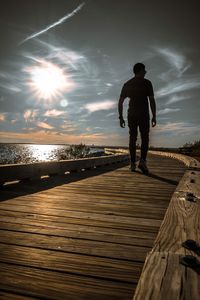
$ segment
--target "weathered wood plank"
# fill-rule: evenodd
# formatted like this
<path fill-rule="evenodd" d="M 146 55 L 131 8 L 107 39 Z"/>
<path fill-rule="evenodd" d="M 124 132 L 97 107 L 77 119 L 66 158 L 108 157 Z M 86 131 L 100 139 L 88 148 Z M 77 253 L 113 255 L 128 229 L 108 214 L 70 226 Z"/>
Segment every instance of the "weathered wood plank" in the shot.
<path fill-rule="evenodd" d="M 89 219 L 85 218 L 81 218 L 70 216 L 69 217 L 60 215 L 59 214 L 55 215 L 50 215 L 46 214 L 45 215 L 43 210 L 43 214 L 35 213 L 29 210 L 25 211 L 27 212 L 21 211 L 16 211 L 16 207 L 15 210 L 1 210 L 0 208 L 0 215 L 3 216 L 14 216 L 23 218 L 28 220 L 30 219 L 34 219 L 36 223 L 37 222 L 39 221 L 50 222 L 53 224 L 67 223 L 73 225 L 84 225 L 89 227 L 93 226 L 101 228 L 109 228 L 115 230 L 122 230 L 133 231 L 158 233 L 159 224 L 149 224 L 151 223 L 143 224 L 141 223 L 139 218 L 135 219 L 136 218 L 133 218 L 132 223 L 125 223 L 125 224 L 118 222 L 113 222 L 109 221 L 109 217 L 106 222 L 103 220 Z"/>
<path fill-rule="evenodd" d="M 187 300 L 200 300 L 200 279 L 199 275 L 192 270 L 180 264 L 181 255 L 167 252 L 153 252 L 148 255 L 145 264 L 133 299 L 136 300 L 142 299 L 161 300 L 178 300 L 182 299 Z"/>
<path fill-rule="evenodd" d="M 40 249 L 21 246 L 5 244 L 0 243 L 0 254 L 1 252 L 0 261 L 6 263 L 17 265 L 21 265 L 29 267 L 35 267 L 40 269 L 49 270 L 59 271 L 68 273 L 81 275 L 85 275 L 87 269 L 87 275 L 98 278 L 102 278 L 112 280 L 117 280 L 123 282 L 136 283 L 141 271 L 142 263 L 136 261 L 132 262 L 116 259 L 104 258 L 96 256 L 91 256 L 80 254 L 61 252 L 50 250 Z"/>
<path fill-rule="evenodd" d="M 130 245 L 132 242 L 132 238 L 140 238 L 150 240 L 154 240 L 156 236 L 156 232 L 151 232 L 150 230 L 146 231 L 142 231 L 138 232 L 138 230 L 128 229 L 127 228 L 123 229 L 108 227 L 104 226 L 93 226 L 85 224 L 77 224 L 68 222 L 68 219 L 64 219 L 62 223 L 60 220 L 41 218 L 42 216 L 36 220 L 34 216 L 22 214 L 21 213 L 5 211 L 0 210 L 0 217 L 1 221 L 0 224 L 0 228 L 4 229 L 4 226 L 10 226 L 13 230 L 16 229 L 16 223 L 18 226 L 22 226 L 21 228 L 23 231 L 23 227 L 28 228 L 25 226 L 32 226 L 33 230 L 38 227 L 42 228 L 46 228 L 46 230 L 52 231 L 58 235 L 64 232 L 68 233 L 68 237 L 71 234 L 69 233 L 82 235 L 87 234 L 95 238 L 95 235 L 97 234 L 103 235 L 105 242 L 107 237 L 109 241 L 116 238 L 122 240 L 126 245 L 127 241 Z"/>
<path fill-rule="evenodd" d="M 3 291 L 0 290 L 0 299 L 3 300 L 32 300 L 37 298 L 35 298 L 26 296 L 18 294 L 18 295 L 15 293 L 11 293 Z"/>
<path fill-rule="evenodd" d="M 1 289 L 8 292 L 20 293 L 26 296 L 37 297 L 41 299 L 67 299 L 71 300 L 84 299 L 111 300 L 131 299 L 129 298 L 133 295 L 134 285 L 126 283 L 121 283 L 118 281 L 110 281 L 91 277 L 74 275 L 63 272 L 50 271 L 27 267 L 23 266 L 0 263 L 0 267 Z"/>
<path fill-rule="evenodd" d="M 8 204 L 4 202 L 4 203 L 1 204 L 1 208 L 5 210 L 24 212 L 28 213 L 31 209 L 32 214 L 41 214 L 52 216 L 68 217 L 70 218 L 87 220 L 88 219 L 96 221 L 102 221 L 107 223 L 118 224 L 123 225 L 121 224 L 130 225 L 137 225 L 138 223 L 142 226 L 150 226 L 159 228 L 161 223 L 161 220 L 157 220 L 153 219 L 124 216 L 112 214 L 105 212 L 104 214 L 98 213 L 93 212 L 92 215 L 89 211 L 85 211 L 67 210 L 63 209 L 57 210 L 53 208 L 49 208 L 44 204 L 39 207 L 35 205 L 34 204 L 31 208 L 24 205 L 18 205 L 17 207 L 13 207 Z"/>
<path fill-rule="evenodd" d="M 138 203 L 131 205 L 126 204 L 121 205 L 113 204 L 105 204 L 97 203 L 95 196 L 90 198 L 91 202 L 89 203 L 81 203 L 81 200 L 77 201 L 69 202 L 65 201 L 64 205 L 66 209 L 63 209 L 63 202 L 59 203 L 56 201 L 54 201 L 53 208 L 54 211 L 64 212 L 66 211 L 68 212 L 77 211 L 77 205 L 79 213 L 86 213 L 89 211 L 95 214 L 105 214 L 105 210 L 107 215 L 115 215 L 121 217 L 131 217 L 134 210 L 134 217 L 158 220 L 162 220 L 164 216 L 166 208 L 161 209 L 157 207 L 153 210 L 151 206 L 147 204 L 147 208 L 150 207 L 148 212 L 141 209 L 145 204 Z M 28 210 L 32 210 L 33 207 L 37 206 L 37 210 L 44 209 L 44 205 L 48 207 L 52 206 L 52 200 L 47 201 L 43 202 L 38 196 L 38 200 L 28 202 L 28 198 L 24 201 L 11 201 L 8 203 L 2 204 L 2 209 L 12 209 L 17 206 L 19 209 Z"/>
<path fill-rule="evenodd" d="M 187 268 L 181 264 L 181 260 L 185 255 L 189 255 L 193 260 L 197 259 L 197 265 L 199 261 L 198 253 L 191 249 L 189 250 L 184 248 L 183 243 L 187 240 L 191 240 L 198 245 L 200 242 L 200 172 L 197 170 L 189 171 L 188 169 L 185 173 L 174 193 L 171 200 L 152 250 L 149 254 L 147 258 L 135 293 L 134 300 L 163 299 L 188 299 L 195 300 L 200 299 L 200 285 L 199 268 L 195 270 L 195 265 L 191 265 L 191 269 Z"/>
<path fill-rule="evenodd" d="M 167 251 L 175 253 L 186 253 L 182 246 L 182 243 L 189 239 L 195 240 L 198 243 L 200 243 L 200 172 L 196 171 L 194 175 L 192 171 L 187 171 L 180 182 L 171 200 L 160 229 L 157 237 L 155 243 L 153 250 L 158 251 Z M 195 178 L 196 184 L 194 185 L 190 180 Z M 195 197 L 188 196 L 188 192 L 192 195 Z M 192 201 L 189 201 L 190 197 Z"/>
<path fill-rule="evenodd" d="M 119 244 L 119 238 L 120 240 L 120 244 L 129 245 L 137 245 L 150 248 L 153 246 L 153 240 L 148 238 L 146 240 L 140 233 L 140 236 L 135 237 L 130 234 L 128 236 L 124 235 L 117 234 L 114 230 L 109 234 L 105 229 L 104 232 L 98 231 L 89 231 L 88 228 L 86 230 L 78 231 L 73 228 L 63 228 L 65 229 L 60 228 L 44 226 L 12 223 L 5 222 L 5 223 L 0 224 L 0 230 L 6 230 L 26 233 L 43 234 L 46 236 L 50 236 L 66 237 L 76 239 L 91 240 L 99 242 L 107 242 Z"/>
<path fill-rule="evenodd" d="M 89 255 L 105 257 L 111 257 L 120 259 L 131 260 L 144 261 L 147 252 L 150 248 L 147 249 L 141 246 L 131 245 L 118 244 L 106 242 L 100 242 L 91 240 L 75 239 L 70 238 L 66 237 L 67 238 L 56 236 L 51 236 L 36 234 L 28 233 L 21 232 L 1 230 L 0 233 L 0 238 L 2 243 L 10 244 L 19 245 L 38 248 L 45 249 L 50 249 L 65 252 L 80 253 Z"/>

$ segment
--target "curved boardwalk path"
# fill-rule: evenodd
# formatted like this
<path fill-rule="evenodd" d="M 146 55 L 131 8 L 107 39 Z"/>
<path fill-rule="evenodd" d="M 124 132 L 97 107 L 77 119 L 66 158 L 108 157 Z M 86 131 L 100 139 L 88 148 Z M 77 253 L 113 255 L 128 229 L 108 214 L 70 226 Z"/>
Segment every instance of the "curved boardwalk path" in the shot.
<path fill-rule="evenodd" d="M 140 173 L 130 173 L 127 164 L 121 163 L 92 170 L 62 176 L 6 185 L 1 189 L 0 216 L 0 299 L 89 299 L 93 300 L 116 299 L 132 299 L 143 265 L 146 256 L 152 247 L 171 197 L 185 169 L 184 165 L 179 161 L 159 156 L 149 156 L 149 166 L 153 175 L 147 177 Z"/>

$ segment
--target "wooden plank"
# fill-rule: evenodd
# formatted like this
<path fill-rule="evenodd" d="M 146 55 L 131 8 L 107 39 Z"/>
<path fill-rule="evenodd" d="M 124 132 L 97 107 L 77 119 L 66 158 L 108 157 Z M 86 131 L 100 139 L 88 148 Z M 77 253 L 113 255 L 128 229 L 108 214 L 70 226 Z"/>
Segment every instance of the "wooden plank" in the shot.
<path fill-rule="evenodd" d="M 180 264 L 181 258 L 188 254 L 194 259 L 200 259 L 195 251 L 185 249 L 182 244 L 187 240 L 192 240 L 198 244 L 200 243 L 200 172 L 197 170 L 191 171 L 187 170 L 185 173 L 174 193 L 171 200 L 152 250 L 149 254 L 146 260 L 134 297 L 134 300 L 153 299 L 189 299 L 193 300 L 200 299 L 200 280 L 199 273 Z"/>
<path fill-rule="evenodd" d="M 150 205 L 147 205 L 147 209 L 149 207 L 148 213 L 142 209 L 143 205 L 140 203 L 135 203 L 132 205 L 118 205 L 113 203 L 109 204 L 105 204 L 97 203 L 95 196 L 91 198 L 91 202 L 86 204 L 81 202 L 81 197 L 79 201 L 69 202 L 69 204 L 66 200 L 64 204 L 65 208 L 63 210 L 63 202 L 59 203 L 55 200 L 53 203 L 53 210 L 61 212 L 62 215 L 65 211 L 70 212 L 77 211 L 75 212 L 86 213 L 90 210 L 90 213 L 107 215 L 112 216 L 110 215 L 115 215 L 121 217 L 131 217 L 134 210 L 134 216 L 137 218 L 145 218 L 157 220 L 162 220 L 164 216 L 166 208 L 160 209 L 158 206 L 154 211 Z M 41 200 L 39 196 L 38 199 L 34 201 L 29 202 L 27 198 L 25 201 L 11 201 L 8 203 L 2 204 L 2 209 L 12 209 L 17 206 L 19 209 L 28 210 L 32 210 L 33 207 L 37 206 L 37 210 L 44 209 L 44 204 Z M 50 200 L 45 201 L 45 205 L 51 207 L 52 205 L 52 201 Z"/>
<path fill-rule="evenodd" d="M 136 300 L 144 299 L 159 300 L 178 300 L 182 299 L 187 300 L 200 300 L 200 278 L 198 274 L 191 269 L 184 266 L 180 264 L 181 255 L 167 252 L 153 252 L 148 255 L 145 264 L 133 299 Z"/>
<path fill-rule="evenodd" d="M 144 261 L 147 252 L 150 248 L 146 249 L 146 248 L 134 245 L 130 245 L 118 244 L 106 242 L 101 242 L 90 240 L 76 239 L 60 237 L 56 236 L 50 236 L 44 235 L 19 232 L 13 232 L 5 230 L 0 230 L 0 238 L 2 243 L 10 244 L 19 245 L 44 249 L 50 249 L 65 252 L 69 252 L 104 257 L 110 257 L 118 259 Z"/>
<path fill-rule="evenodd" d="M 156 224 L 147 223 L 149 224 L 143 224 L 141 223 L 139 218 L 135 219 L 136 218 L 133 219 L 131 224 L 129 223 L 124 224 L 119 222 L 113 222 L 109 221 L 109 217 L 106 222 L 103 220 L 98 220 L 90 218 L 91 219 L 83 218 L 78 218 L 72 216 L 66 217 L 68 216 L 52 215 L 44 214 L 35 213 L 30 210 L 25 211 L 16 211 L 16 207 L 15 210 L 1 210 L 0 208 L 0 214 L 1 216 L 5 216 L 20 217 L 28 220 L 30 219 L 34 219 L 36 223 L 41 221 L 48 222 L 52 222 L 52 224 L 56 224 L 65 223 L 79 225 L 84 225 L 89 227 L 93 226 L 101 228 L 108 228 L 116 230 L 136 231 L 157 233 L 158 232 L 159 224 L 154 225 Z"/>
<path fill-rule="evenodd" d="M 104 258 L 96 256 L 91 256 L 79 254 L 62 252 L 55 251 L 14 245 L 11 245 L 0 243 L 0 262 L 12 264 L 17 265 L 21 265 L 29 267 L 33 267 L 46 270 L 65 272 L 70 274 L 85 275 L 87 269 L 87 276 L 91 276 L 96 278 L 100 278 L 112 280 L 117 280 L 123 282 L 136 283 L 141 272 L 142 263 L 134 261 L 135 262 L 130 262 L 118 259 Z"/>
<path fill-rule="evenodd" d="M 192 171 L 187 171 L 184 175 L 177 188 L 171 200 L 155 242 L 154 251 L 167 251 L 175 253 L 186 253 L 181 244 L 190 238 L 200 244 L 200 178 L 200 172 L 196 171 L 194 175 Z M 188 191 L 194 196 L 194 202 L 188 200 Z M 196 184 L 191 183 L 191 176 L 196 179 Z"/>
<path fill-rule="evenodd" d="M 142 226 L 150 226 L 159 228 L 162 220 L 158 220 L 146 218 L 133 217 L 127 216 L 115 215 L 114 213 L 110 214 L 106 212 L 104 214 L 98 213 L 93 212 L 92 214 L 88 211 L 80 211 L 60 209 L 48 208 L 44 203 L 40 206 L 32 205 L 32 207 L 31 208 L 24 205 L 18 205 L 17 207 L 13 207 L 8 204 L 4 202 L 4 203 L 1 204 L 1 208 L 5 210 L 15 211 L 20 212 L 25 212 L 27 213 L 31 211 L 32 213 L 37 215 L 43 213 L 41 214 L 52 216 L 68 217 L 69 218 L 86 220 L 89 219 L 93 221 L 99 221 L 114 224 L 120 224 L 122 227 L 122 224 L 127 225 L 135 225 L 139 223 L 141 227 Z"/>
<path fill-rule="evenodd" d="M 150 240 L 154 240 L 156 236 L 156 232 L 146 231 L 142 231 L 141 229 L 139 233 L 137 230 L 113 228 L 104 226 L 90 226 L 85 224 L 81 224 L 69 223 L 67 218 L 63 222 L 59 222 L 54 219 L 38 218 L 36 223 L 34 216 L 28 215 L 29 216 L 20 213 L 5 211 L 0 210 L 0 216 L 1 220 L 0 224 L 0 228 L 5 228 L 2 226 L 12 226 L 12 229 L 16 229 L 16 224 L 22 226 L 21 228 L 23 231 L 23 227 L 28 228 L 25 226 L 32 226 L 33 231 L 35 227 L 45 228 L 50 231 L 56 232 L 57 235 L 64 234 L 68 233 L 69 237 L 71 233 L 74 234 L 79 234 L 79 236 L 83 234 L 88 234 L 94 238 L 96 234 L 102 234 L 106 241 L 107 237 L 109 241 L 116 238 L 122 240 L 126 245 L 127 241 L 130 245 L 132 242 L 132 238 L 141 238 Z"/>
<path fill-rule="evenodd" d="M 71 300 L 84 299 L 91 299 L 91 295 L 95 299 L 100 300 L 105 299 L 130 299 L 134 290 L 134 284 L 122 283 L 118 281 L 108 281 L 90 277 L 74 275 L 60 272 L 43 270 L 22 266 L 18 266 L 1 263 L 0 265 L 1 289 L 10 292 L 22 293 L 24 295 L 46 299 L 67 299 Z"/>
<path fill-rule="evenodd" d="M 18 294 L 18 295 L 15 293 L 11 293 L 3 291 L 0 290 L 0 299 L 3 300 L 32 300 L 37 298 L 35 298 L 26 296 Z"/>
<path fill-rule="evenodd" d="M 200 162 L 195 159 L 196 158 L 191 157 L 181 154 L 177 153 L 173 153 L 158 151 L 149 151 L 149 153 L 156 155 L 160 155 L 165 157 L 169 157 L 172 158 L 177 159 L 184 162 L 186 166 L 190 167 L 191 168 L 199 168 L 200 170 Z"/>
<path fill-rule="evenodd" d="M 153 240 L 148 238 L 146 240 L 142 235 L 135 237 L 130 234 L 128 236 L 119 234 L 114 230 L 109 234 L 105 229 L 104 232 L 94 231 L 89 231 L 87 227 L 86 231 L 78 231 L 71 227 L 70 229 L 53 227 L 33 225 L 24 224 L 10 223 L 6 222 L 0 224 L 0 230 L 6 230 L 26 233 L 43 234 L 46 236 L 50 236 L 66 237 L 76 239 L 91 240 L 101 242 L 108 242 L 117 244 L 132 245 L 137 245 L 150 248 L 153 246 Z"/>

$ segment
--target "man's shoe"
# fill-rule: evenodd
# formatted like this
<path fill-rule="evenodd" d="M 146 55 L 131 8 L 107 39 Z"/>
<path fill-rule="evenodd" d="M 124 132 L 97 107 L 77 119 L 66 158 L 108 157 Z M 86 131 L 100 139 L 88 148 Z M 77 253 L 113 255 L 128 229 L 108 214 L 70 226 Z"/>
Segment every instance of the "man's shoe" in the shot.
<path fill-rule="evenodd" d="M 135 172 L 136 170 L 136 164 L 131 162 L 130 169 L 131 172 Z"/>
<path fill-rule="evenodd" d="M 146 175 L 150 174 L 149 173 L 149 171 L 146 164 L 146 160 L 145 162 L 143 159 L 141 159 L 138 165 L 138 168 Z"/>

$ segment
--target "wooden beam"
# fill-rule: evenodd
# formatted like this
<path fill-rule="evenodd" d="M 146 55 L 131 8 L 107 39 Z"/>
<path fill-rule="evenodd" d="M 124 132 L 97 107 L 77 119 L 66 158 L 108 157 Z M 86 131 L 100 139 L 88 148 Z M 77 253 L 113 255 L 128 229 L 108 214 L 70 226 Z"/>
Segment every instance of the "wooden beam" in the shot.
<path fill-rule="evenodd" d="M 91 158 L 85 158 L 73 160 L 66 160 L 56 161 L 42 162 L 23 164 L 18 164 L 0 165 L 0 182 L 2 183 L 10 181 L 27 179 L 36 178 L 47 175 L 51 176 L 56 175 L 63 174 L 67 172 L 79 171 L 84 169 L 91 169 L 97 167 L 129 160 L 129 154 L 119 153 L 121 154 L 116 154 L 108 156 L 97 157 Z"/>
<path fill-rule="evenodd" d="M 186 249 L 184 242 L 189 240 L 200 246 L 200 173 L 199 169 L 200 163 L 192 158 L 179 154 L 151 151 L 152 154 L 157 154 L 174 158 L 183 161 L 188 167 L 185 173 L 175 191 L 172 197 L 153 247 L 147 256 L 139 282 L 133 299 L 136 300 L 165 300 L 170 299 L 177 300 L 181 299 L 190 300 L 196 300 L 200 299 L 200 262 L 198 254 L 191 249 Z M 193 260 L 196 265 L 189 264 L 183 265 L 183 260 L 188 259 L 187 255 L 189 255 L 189 261 Z"/>

